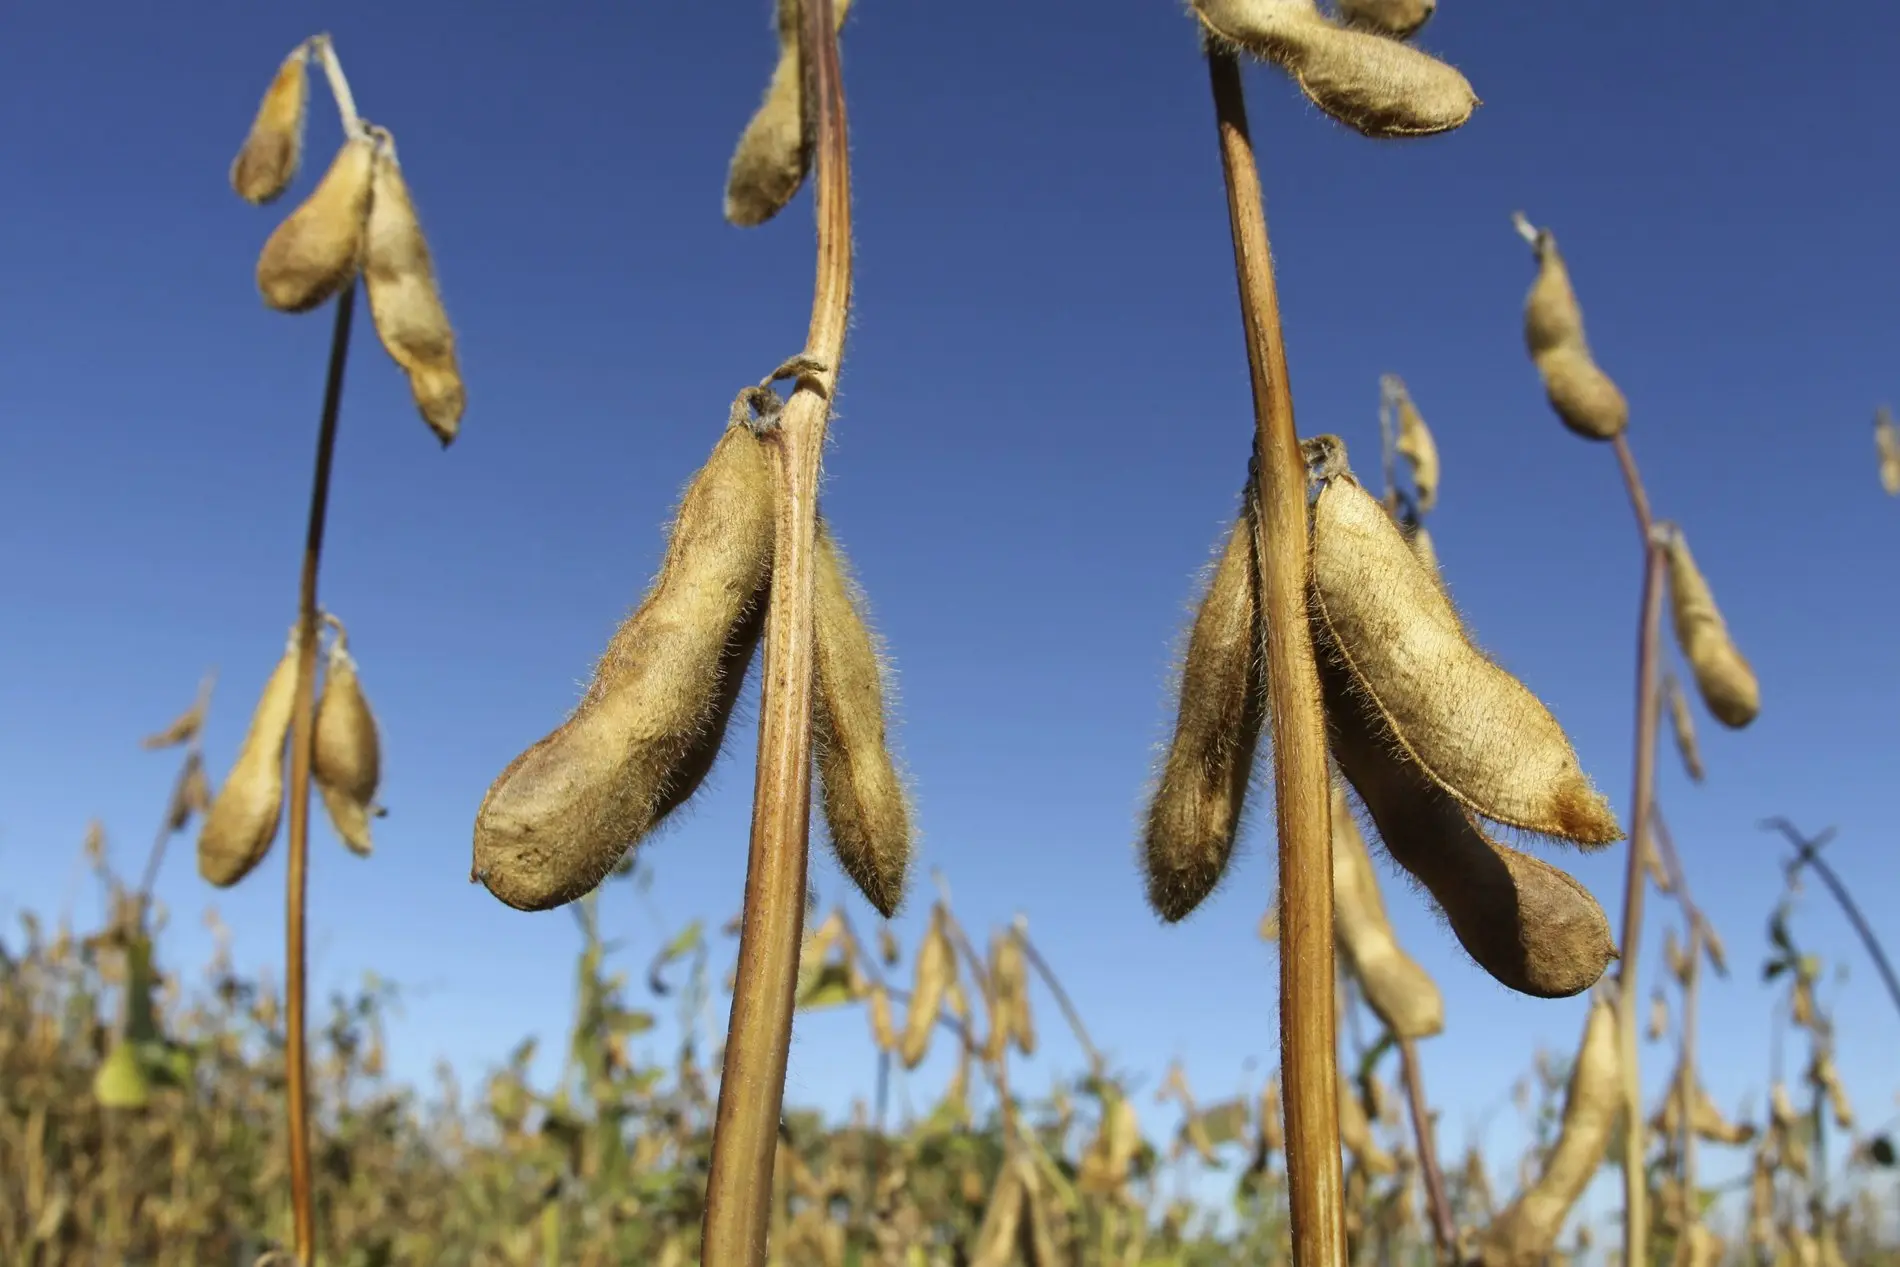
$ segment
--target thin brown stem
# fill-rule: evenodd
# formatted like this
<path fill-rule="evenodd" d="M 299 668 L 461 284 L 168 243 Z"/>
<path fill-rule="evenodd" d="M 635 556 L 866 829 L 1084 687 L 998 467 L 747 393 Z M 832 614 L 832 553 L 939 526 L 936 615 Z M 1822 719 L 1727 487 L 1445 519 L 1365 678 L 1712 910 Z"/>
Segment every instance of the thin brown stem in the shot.
<path fill-rule="evenodd" d="M 1447 1193 L 1435 1141 L 1435 1132 L 1425 1093 L 1415 1040 L 1401 1037 L 1398 1043 L 1404 1080 L 1416 1137 L 1421 1170 L 1432 1220 L 1433 1231 L 1441 1263 L 1453 1264 L 1457 1263 L 1457 1230 Z"/>
<path fill-rule="evenodd" d="M 1033 943 L 1024 929 L 1018 926 L 1013 931 L 1023 949 L 1026 958 L 1047 986 L 1089 1061 L 1091 1072 L 1099 1076 L 1103 1071 L 1104 1062 L 1099 1050 L 1094 1044 L 1078 1012 L 1060 981 Z"/>
<path fill-rule="evenodd" d="M 312 1187 L 309 1096 L 307 1072 L 305 926 L 311 770 L 312 766 L 318 624 L 317 588 L 340 403 L 357 286 L 353 281 L 338 295 L 321 413 L 298 601 L 299 652 L 291 740 L 289 795 L 285 986 L 286 990 L 286 1094 L 289 1117 L 290 1168 L 295 1253 L 298 1267 L 315 1267 L 316 1235 Z"/>
<path fill-rule="evenodd" d="M 1852 925 L 1880 973 L 1896 1009 L 1900 1011 L 1900 983 L 1881 943 L 1831 866 L 1819 856 L 1818 850 L 1833 834 L 1832 828 L 1812 840 L 1805 839 L 1786 818 L 1775 818 L 1763 825 L 1781 831 L 1797 852 L 1797 858 L 1787 868 L 1788 879 L 1792 880 L 1803 866 L 1813 867 Z"/>
<path fill-rule="evenodd" d="M 149 907 L 151 894 L 171 836 L 170 816 L 172 806 L 168 803 L 166 813 L 150 850 L 137 893 L 141 912 Z M 217 676 L 214 670 L 201 680 L 193 708 L 201 720 L 208 709 L 209 701 Z M 179 778 L 181 783 L 193 760 L 202 761 L 201 735 L 194 735 L 187 743 L 184 763 L 181 767 Z M 179 784 L 174 784 L 174 797 L 178 792 Z"/>
<path fill-rule="evenodd" d="M 778 485 L 774 575 L 768 610 L 757 764 L 743 920 L 709 1169 L 702 1238 L 704 1267 L 761 1267 L 766 1262 L 777 1127 L 782 1109 L 807 882 L 810 807 L 815 523 L 819 474 L 831 396 L 842 354 L 851 287 L 851 221 L 846 114 L 831 0 L 804 0 L 799 33 L 806 105 L 814 137 L 817 268 L 805 355 L 825 368 L 805 368 L 772 436 Z"/>
<path fill-rule="evenodd" d="M 1255 417 L 1256 537 L 1267 648 L 1281 905 L 1281 1030 L 1291 1227 L 1295 1261 L 1302 1267 L 1336 1267 L 1346 1261 L 1345 1217 L 1336 1090 L 1336 1017 L 1329 777 L 1324 723 L 1307 615 L 1308 528 L 1305 466 L 1299 450 L 1269 238 L 1237 59 L 1210 45 L 1206 50 L 1220 143 L 1251 379 Z"/>
<path fill-rule="evenodd" d="M 1682 983 L 1683 1015 L 1680 1036 L 1680 1137 L 1678 1143 L 1681 1193 L 1684 1202 L 1683 1223 L 1678 1235 L 1686 1235 L 1689 1225 L 1698 1219 L 1699 1211 L 1696 1195 L 1696 1148 L 1695 1109 L 1698 1102 L 1696 1069 L 1697 1005 L 1705 938 L 1700 922 L 1691 918 L 1687 938 L 1688 980 Z"/>

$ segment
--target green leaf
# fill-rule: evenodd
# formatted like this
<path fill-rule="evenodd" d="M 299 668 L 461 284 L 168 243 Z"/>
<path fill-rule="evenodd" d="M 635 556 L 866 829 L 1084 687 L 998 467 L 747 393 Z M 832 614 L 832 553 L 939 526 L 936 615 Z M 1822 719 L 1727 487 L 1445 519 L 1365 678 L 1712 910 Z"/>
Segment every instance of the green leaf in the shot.
<path fill-rule="evenodd" d="M 615 1007 L 608 1010 L 603 1023 L 609 1032 L 621 1035 L 632 1035 L 645 1033 L 651 1030 L 657 1022 L 651 1013 Z"/>

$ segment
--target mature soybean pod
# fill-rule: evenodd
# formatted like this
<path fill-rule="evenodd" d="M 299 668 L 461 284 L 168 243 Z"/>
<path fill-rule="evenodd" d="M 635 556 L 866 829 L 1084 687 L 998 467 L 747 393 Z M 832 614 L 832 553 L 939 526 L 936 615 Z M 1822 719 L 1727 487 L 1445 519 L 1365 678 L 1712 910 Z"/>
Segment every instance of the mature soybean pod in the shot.
<path fill-rule="evenodd" d="M 827 525 L 820 518 L 817 535 L 814 620 L 815 666 L 813 716 L 813 758 L 818 768 L 822 806 L 833 853 L 840 866 L 879 913 L 889 919 L 902 901 L 912 841 L 909 800 L 887 744 L 885 691 L 879 650 L 862 614 L 863 598 Z"/>
<path fill-rule="evenodd" d="M 369 821 L 380 778 L 380 743 L 375 719 L 364 694 L 343 626 L 337 621 L 337 633 L 328 654 L 323 687 L 316 709 L 311 770 L 333 825 L 346 846 L 362 857 L 373 852 Z"/>
<path fill-rule="evenodd" d="M 1592 1002 L 1566 1094 L 1560 1135 L 1539 1179 L 1490 1224 L 1479 1246 L 1482 1267 L 1541 1267 L 1554 1245 L 1569 1212 L 1601 1164 L 1623 1101 L 1615 1008 L 1609 1000 L 1599 997 Z"/>
<path fill-rule="evenodd" d="M 1340 768 L 1365 805 L 1388 853 L 1431 893 L 1466 952 L 1496 980 L 1511 989 L 1538 998 L 1575 996 L 1595 983 L 1616 954 L 1607 919 L 1593 896 L 1565 872 L 1495 841 L 1480 830 L 1467 812 L 1403 755 L 1374 708 L 1355 696 L 1352 680 L 1322 636 L 1315 648 L 1331 747 Z"/>
<path fill-rule="evenodd" d="M 1180 674 L 1178 714 L 1172 741 L 1147 813 L 1141 849 L 1149 904 L 1169 923 L 1185 917 L 1213 891 L 1228 866 L 1240 824 L 1268 705 L 1264 675 L 1264 634 L 1257 607 L 1254 517 L 1250 503 L 1233 525 L 1197 613 Z"/>
<path fill-rule="evenodd" d="M 300 164 L 306 122 L 308 97 L 307 46 L 300 44 L 281 64 L 261 101 L 251 128 L 229 171 L 230 182 L 239 196 L 256 205 L 267 204 L 282 195 L 294 177 Z"/>
<path fill-rule="evenodd" d="M 413 396 L 424 419 L 445 447 L 457 435 L 465 402 L 454 333 L 442 302 L 432 258 L 392 140 L 387 137 L 375 162 L 364 265 L 365 284 L 378 336 L 388 354 L 410 376 Z"/>
<path fill-rule="evenodd" d="M 1396 1038 L 1415 1039 L 1437 1035 L 1444 1027 L 1443 998 L 1433 979 L 1398 944 L 1384 908 L 1367 847 L 1342 787 L 1334 784 L 1332 812 L 1336 942 L 1361 986 L 1367 1002 Z"/>
<path fill-rule="evenodd" d="M 238 884 L 263 858 L 275 837 L 281 817 L 284 789 L 283 758 L 292 723 L 300 639 L 294 627 L 286 648 L 266 682 L 236 760 L 204 816 L 196 849 L 200 876 L 218 888 Z"/>
<path fill-rule="evenodd" d="M 1582 770 L 1567 735 L 1546 707 L 1521 682 L 1474 648 L 1446 594 L 1416 557 L 1386 510 L 1348 474 L 1336 473 L 1324 481 L 1312 510 L 1311 575 L 1316 617 L 1358 684 L 1411 759 L 1452 796 L 1482 816 L 1588 847 L 1604 846 L 1623 837 L 1616 818 Z"/>
<path fill-rule="evenodd" d="M 776 19 L 780 52 L 763 101 L 745 128 L 730 163 L 724 209 L 728 222 L 741 227 L 755 227 L 772 218 L 787 205 L 806 179 L 812 148 L 811 121 L 805 118 L 802 96 L 802 62 L 798 41 L 800 6 L 797 0 L 777 0 Z M 833 0 L 834 30 L 841 28 L 852 0 Z"/>
<path fill-rule="evenodd" d="M 1420 513 L 1430 511 L 1436 503 L 1440 474 L 1440 460 L 1434 437 L 1408 393 L 1401 393 L 1397 407 L 1398 424 L 1397 451 L 1411 463 L 1414 486 L 1417 490 L 1416 509 Z"/>
<path fill-rule="evenodd" d="M 683 497 L 658 579 L 648 596 L 612 638 L 578 707 L 564 724 L 512 761 L 491 786 L 477 814 L 474 833 L 474 872 L 501 901 L 525 911 L 556 907 L 593 889 L 632 847 L 695 791 L 715 760 L 744 675 L 761 633 L 772 564 L 774 499 L 770 460 L 763 443 L 743 422 L 730 425 Z"/>
<path fill-rule="evenodd" d="M 1666 543 L 1674 626 L 1680 648 L 1689 661 L 1700 692 L 1709 711 L 1724 725 L 1736 729 L 1746 727 L 1758 715 L 1760 700 L 1758 682 L 1751 665 L 1736 648 L 1724 620 L 1679 528 L 1667 529 Z"/>
<path fill-rule="evenodd" d="M 1576 434 L 1592 440 L 1611 440 L 1627 428 L 1628 405 L 1619 388 L 1596 364 L 1586 339 L 1581 309 L 1554 235 L 1548 230 L 1534 230 L 1520 219 L 1520 230 L 1530 236 L 1539 269 L 1525 303 L 1525 335 L 1527 347 L 1543 381 L 1549 402 L 1561 421 Z"/>
<path fill-rule="evenodd" d="M 361 258 L 370 203 L 375 145 L 366 135 L 347 138 L 315 191 L 272 232 L 261 251 L 255 272 L 258 287 L 268 306 L 287 313 L 308 312 L 334 295 L 355 277 Z"/>
<path fill-rule="evenodd" d="M 1339 0 L 1340 15 L 1347 23 L 1398 39 L 1409 39 L 1434 15 L 1437 0 Z"/>

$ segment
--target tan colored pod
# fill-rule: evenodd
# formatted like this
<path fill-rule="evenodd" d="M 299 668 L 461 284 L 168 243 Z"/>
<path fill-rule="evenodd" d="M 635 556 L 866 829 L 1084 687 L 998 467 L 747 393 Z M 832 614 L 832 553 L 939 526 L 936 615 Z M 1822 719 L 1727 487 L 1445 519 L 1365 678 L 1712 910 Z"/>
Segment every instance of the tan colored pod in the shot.
<path fill-rule="evenodd" d="M 1875 437 L 1880 479 L 1883 490 L 1890 496 L 1900 496 L 1900 430 L 1888 409 L 1883 405 L 1877 411 L 1875 421 Z"/>
<path fill-rule="evenodd" d="M 281 64 L 260 103 L 249 133 L 230 169 L 229 178 L 235 193 L 255 206 L 270 203 L 283 194 L 299 169 L 305 132 L 308 100 L 308 45 L 299 45 Z"/>
<path fill-rule="evenodd" d="M 729 166 L 724 213 L 730 224 L 752 228 L 773 218 L 795 196 L 807 176 L 813 144 L 812 122 L 805 118 L 803 106 L 802 61 L 798 44 L 799 0 L 777 0 L 776 15 L 780 52 L 764 100 L 743 131 Z M 851 0 L 833 0 L 834 30 L 842 28 Z"/>
<path fill-rule="evenodd" d="M 1354 697 L 1349 675 L 1322 639 L 1316 650 L 1331 747 L 1338 765 L 1363 802 L 1389 855 L 1431 893 L 1467 954 L 1501 984 L 1532 997 L 1569 997 L 1593 986 L 1616 955 L 1607 918 L 1591 894 L 1564 871 L 1489 838 L 1462 807 L 1404 756 L 1373 708 Z"/>
<path fill-rule="evenodd" d="M 1525 302 L 1524 326 L 1527 349 L 1534 361 L 1555 349 L 1587 347 L 1582 313 L 1565 263 L 1553 234 L 1547 229 L 1534 229 L 1520 214 L 1515 218 L 1519 233 L 1529 236 L 1538 271 Z"/>
<path fill-rule="evenodd" d="M 384 132 L 374 165 L 363 270 L 370 307 L 378 336 L 388 354 L 409 376 L 419 411 L 445 447 L 455 438 L 463 409 L 461 381 L 454 334 L 442 302 L 431 256 L 391 138 Z"/>
<path fill-rule="evenodd" d="M 1208 30 L 1286 71 L 1313 105 L 1368 137 L 1387 138 L 1429 135 L 1456 129 L 1468 120 L 1479 102 L 1467 78 L 1453 67 L 1405 43 L 1328 20 L 1312 0 L 1193 0 L 1197 13 Z"/>
<path fill-rule="evenodd" d="M 1732 1147 L 1744 1145 L 1754 1140 L 1756 1132 L 1752 1125 L 1730 1121 L 1709 1096 L 1698 1080 L 1694 1086 L 1691 1125 L 1697 1136 L 1705 1141 Z"/>
<path fill-rule="evenodd" d="M 971 1267 L 1008 1267 L 1017 1261 L 1017 1250 L 1021 1229 L 1025 1190 L 1021 1171 L 1006 1161 L 998 1166 L 996 1178 L 980 1224 L 975 1234 L 974 1247 L 969 1260 Z"/>
<path fill-rule="evenodd" d="M 475 818 L 474 873 L 501 901 L 525 911 L 555 907 L 591 891 L 625 854 L 700 786 L 718 753 L 744 677 L 762 632 L 773 545 L 774 496 L 770 458 L 762 441 L 741 421 L 732 423 L 682 498 L 658 579 L 638 609 L 621 624 L 595 669 L 593 680 L 569 720 L 510 762 L 490 788 Z"/>
<path fill-rule="evenodd" d="M 1311 581 L 1316 617 L 1362 691 L 1407 753 L 1438 785 L 1483 817 L 1592 848 L 1606 845 L 1624 836 L 1608 804 L 1581 769 L 1569 739 L 1546 707 L 1520 681 L 1476 650 L 1445 593 L 1420 563 L 1383 507 L 1346 472 L 1326 477 L 1312 508 Z"/>
<path fill-rule="evenodd" d="M 1398 425 L 1397 450 L 1411 464 L 1418 512 L 1428 512 L 1435 506 L 1440 474 L 1440 461 L 1434 438 L 1408 394 L 1401 394 L 1397 406 Z"/>
<path fill-rule="evenodd" d="M 275 837 L 281 817 L 284 793 L 284 757 L 294 712 L 299 642 L 294 627 L 284 652 L 266 682 L 234 764 L 202 820 L 197 846 L 198 868 L 202 877 L 217 888 L 238 884 L 263 859 Z"/>
<path fill-rule="evenodd" d="M 882 985 L 876 985 L 871 990 L 868 1002 L 868 1013 L 874 1044 L 880 1052 L 889 1052 L 895 1049 L 896 1042 L 891 1001 L 887 988 Z"/>
<path fill-rule="evenodd" d="M 1608 441 L 1627 430 L 1629 413 L 1627 401 L 1615 383 L 1596 364 L 1587 350 L 1579 346 L 1557 348 L 1541 354 L 1535 361 L 1544 385 L 1548 402 L 1560 420 L 1574 433 L 1586 439 Z"/>
<path fill-rule="evenodd" d="M 933 909 L 930 927 L 916 955 L 912 989 L 904 1028 L 898 1040 L 898 1053 L 905 1069 L 916 1069 L 927 1053 L 932 1035 L 942 1013 L 949 990 L 956 980 L 955 953 L 945 927 L 943 909 L 939 906 Z"/>
<path fill-rule="evenodd" d="M 1341 17 L 1346 23 L 1397 39 L 1410 39 L 1435 13 L 1436 0 L 1339 0 L 1338 6 Z"/>
<path fill-rule="evenodd" d="M 863 596 L 822 517 L 817 526 L 814 611 L 813 758 L 818 770 L 823 813 L 834 857 L 865 898 L 888 919 L 902 902 L 912 840 L 909 800 L 887 744 L 883 656 L 863 616 Z"/>
<path fill-rule="evenodd" d="M 1193 911 L 1217 886 L 1231 859 L 1267 713 L 1266 686 L 1262 666 L 1264 634 L 1257 611 L 1254 515 L 1250 503 L 1233 525 L 1199 607 L 1180 673 L 1178 714 L 1171 743 L 1147 812 L 1141 850 L 1149 904 L 1166 922 L 1178 921 Z"/>
<path fill-rule="evenodd" d="M 1334 784 L 1332 808 L 1333 870 L 1336 944 L 1360 984 L 1367 1002 L 1394 1036 L 1404 1040 L 1434 1036 L 1444 1030 L 1443 996 L 1428 973 L 1399 946 L 1383 905 L 1367 847 L 1342 787 Z"/>
<path fill-rule="evenodd" d="M 1377 1145 L 1372 1136 L 1368 1116 L 1343 1069 L 1336 1078 L 1341 1144 L 1354 1162 L 1369 1174 L 1380 1175 L 1391 1174 L 1397 1167 L 1393 1157 Z"/>
<path fill-rule="evenodd" d="M 1693 782 L 1699 783 L 1704 780 L 1705 774 L 1692 717 L 1685 696 L 1677 679 L 1673 673 L 1665 676 L 1662 688 L 1669 712 L 1677 748 L 1686 771 Z"/>
<path fill-rule="evenodd" d="M 1759 686 L 1751 666 L 1734 645 L 1709 587 L 1698 567 L 1680 529 L 1672 526 L 1664 530 L 1674 625 L 1678 643 L 1694 674 L 1701 696 L 1712 715 L 1726 726 L 1739 730 L 1752 722 L 1759 712 Z"/>
<path fill-rule="evenodd" d="M 445 446 L 455 438 L 465 410 L 466 400 L 465 386 L 458 365 L 453 362 L 420 364 L 408 373 L 412 395 L 421 416 Z"/>
<path fill-rule="evenodd" d="M 370 204 L 375 145 L 366 135 L 346 139 L 316 190 L 270 235 L 260 253 L 256 274 L 259 289 L 269 307 L 288 313 L 308 312 L 336 294 L 356 276 L 361 258 Z"/>
<path fill-rule="evenodd" d="M 323 687 L 316 709 L 312 762 L 312 771 L 335 829 L 347 847 L 362 857 L 373 851 L 368 823 L 380 778 L 380 743 L 375 719 L 362 690 L 355 663 L 348 650 L 348 634 L 341 622 L 330 618 L 337 632 L 327 655 Z"/>
<path fill-rule="evenodd" d="M 1719 1267 L 1726 1250 L 1726 1242 L 1699 1223 L 1691 1223 L 1683 1232 L 1678 1242 L 1675 1260 L 1676 1267 Z"/>
<path fill-rule="evenodd" d="M 1567 1089 L 1560 1135 L 1537 1180 L 1494 1220 L 1481 1239 L 1479 1260 L 1485 1267 L 1539 1267 L 1551 1251 L 1572 1207 L 1603 1161 L 1623 1100 L 1615 1009 L 1610 1001 L 1600 996 L 1592 1002 Z"/>
<path fill-rule="evenodd" d="M 1647 1041 L 1655 1042 L 1661 1039 L 1667 1030 L 1669 1022 L 1669 1013 L 1666 998 L 1659 988 L 1652 995 L 1646 1033 Z"/>

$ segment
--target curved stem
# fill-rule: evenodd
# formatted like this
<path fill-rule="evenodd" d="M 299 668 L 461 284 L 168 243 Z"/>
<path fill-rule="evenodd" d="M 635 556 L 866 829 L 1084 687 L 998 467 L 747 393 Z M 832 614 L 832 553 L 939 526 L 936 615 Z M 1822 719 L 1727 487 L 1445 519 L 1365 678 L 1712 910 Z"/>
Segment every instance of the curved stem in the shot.
<path fill-rule="evenodd" d="M 1421 1170 L 1431 1215 L 1434 1235 L 1442 1264 L 1457 1263 L 1457 1229 L 1448 1198 L 1436 1147 L 1434 1128 L 1426 1100 L 1415 1040 L 1403 1037 L 1399 1042 L 1402 1071 L 1417 1141 Z"/>
<path fill-rule="evenodd" d="M 1297 439 L 1269 237 L 1236 56 L 1209 45 L 1206 51 L 1219 136 L 1251 381 L 1255 417 L 1256 543 L 1261 566 L 1260 597 L 1266 629 L 1281 905 L 1281 1041 L 1291 1227 L 1295 1261 L 1303 1267 L 1333 1267 L 1346 1261 L 1345 1218 L 1338 1117 L 1330 787 L 1325 730 L 1309 627 L 1306 586 L 1308 541 L 1306 474 Z"/>
<path fill-rule="evenodd" d="M 805 367 L 771 437 L 778 482 L 774 575 L 767 616 L 757 766 L 742 928 L 708 1176 L 702 1238 L 704 1267 L 762 1267 L 766 1261 L 773 1171 L 792 1024 L 809 852 L 815 526 L 819 474 L 831 394 L 840 363 L 851 289 L 851 225 L 846 116 L 833 13 L 836 0 L 803 0 L 799 34 L 806 106 L 815 136 L 817 271 L 805 354 L 824 369 Z"/>
<path fill-rule="evenodd" d="M 1900 1011 L 1900 983 L 1882 945 L 1833 869 L 1819 856 L 1818 849 L 1833 833 L 1833 828 L 1812 840 L 1804 839 L 1784 817 L 1765 822 L 1764 827 L 1780 830 L 1797 850 L 1797 858 L 1786 870 L 1791 880 L 1804 865 L 1813 867 L 1850 922 L 1876 966 L 1896 1008 Z"/>

